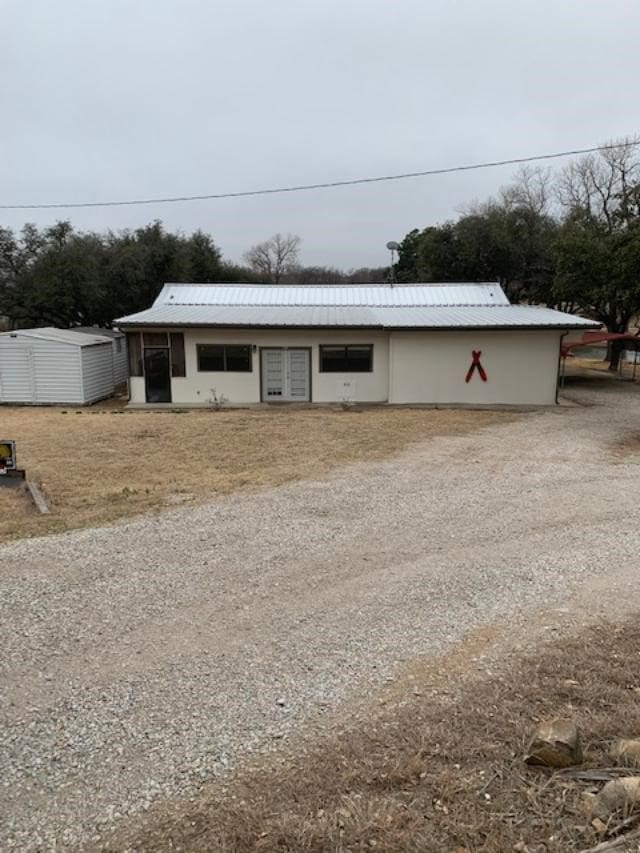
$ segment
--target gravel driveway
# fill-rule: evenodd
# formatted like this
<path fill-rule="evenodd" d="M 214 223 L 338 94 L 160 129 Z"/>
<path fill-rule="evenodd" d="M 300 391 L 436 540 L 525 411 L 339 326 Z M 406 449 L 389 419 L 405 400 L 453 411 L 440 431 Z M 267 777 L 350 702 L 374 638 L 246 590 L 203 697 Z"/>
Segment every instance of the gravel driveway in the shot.
<path fill-rule="evenodd" d="M 529 606 L 553 603 L 582 581 L 631 560 L 640 550 L 636 490 L 639 456 L 613 451 L 617 441 L 639 430 L 640 394 L 634 386 L 603 382 L 601 390 L 577 387 L 567 393 L 578 405 L 524 416 L 521 420 L 462 437 L 437 438 L 386 461 L 354 465 L 321 482 L 302 482 L 251 496 L 236 496 L 197 508 L 182 508 L 122 525 L 20 542 L 0 548 L 0 617 L 2 741 L 0 760 L 0 849 L 58 849 L 101 832 L 124 815 L 144 810 L 156 798 L 184 793 L 231 765 L 241 754 L 263 746 L 351 697 L 360 696 L 392 674 L 402 660 L 436 651 L 475 627 Z"/>

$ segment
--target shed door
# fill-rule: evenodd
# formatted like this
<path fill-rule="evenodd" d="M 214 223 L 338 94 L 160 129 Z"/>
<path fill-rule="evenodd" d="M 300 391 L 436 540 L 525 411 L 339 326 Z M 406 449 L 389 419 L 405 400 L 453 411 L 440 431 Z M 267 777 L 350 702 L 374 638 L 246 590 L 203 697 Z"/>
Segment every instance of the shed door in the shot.
<path fill-rule="evenodd" d="M 0 362 L 0 402 L 37 402 L 37 392 L 33 346 L 19 341 L 11 341 L 4 346 Z"/>
<path fill-rule="evenodd" d="M 262 397 L 264 401 L 292 401 L 304 402 L 310 400 L 310 354 L 308 349 L 272 349 L 264 348 L 261 353 L 262 357 Z"/>

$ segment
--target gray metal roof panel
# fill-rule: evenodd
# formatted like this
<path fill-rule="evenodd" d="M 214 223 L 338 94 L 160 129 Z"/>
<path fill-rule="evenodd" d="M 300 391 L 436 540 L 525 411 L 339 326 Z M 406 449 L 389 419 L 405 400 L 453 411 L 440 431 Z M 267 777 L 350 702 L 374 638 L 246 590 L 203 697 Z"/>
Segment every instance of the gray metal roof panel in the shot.
<path fill-rule="evenodd" d="M 8 332 L 0 333 L 5 336 L 13 336 L 34 338 L 62 342 L 79 346 L 90 346 L 107 343 L 111 345 L 111 341 L 108 337 L 96 334 L 90 334 L 83 332 L 78 332 L 68 329 L 59 329 L 52 327 L 43 327 L 32 329 L 21 329 Z"/>
<path fill-rule="evenodd" d="M 112 339 L 117 339 L 122 337 L 122 333 L 117 330 L 97 327 L 86 327 L 72 327 L 70 331 L 93 335 L 93 336 L 106 337 Z"/>
<path fill-rule="evenodd" d="M 508 299 L 498 283 L 448 284 L 367 285 L 285 285 L 179 284 L 167 283 L 154 303 L 153 308 L 165 305 L 189 305 L 301 307 L 323 306 L 330 307 L 372 307 L 492 305 L 509 305 Z"/>
<path fill-rule="evenodd" d="M 601 324 L 583 318 L 550 309 L 531 306 L 427 307 L 415 307 L 271 306 L 233 306 L 171 305 L 154 307 L 115 321 L 121 326 L 180 326 L 329 328 L 333 327 L 394 329 L 507 328 L 595 328 Z"/>

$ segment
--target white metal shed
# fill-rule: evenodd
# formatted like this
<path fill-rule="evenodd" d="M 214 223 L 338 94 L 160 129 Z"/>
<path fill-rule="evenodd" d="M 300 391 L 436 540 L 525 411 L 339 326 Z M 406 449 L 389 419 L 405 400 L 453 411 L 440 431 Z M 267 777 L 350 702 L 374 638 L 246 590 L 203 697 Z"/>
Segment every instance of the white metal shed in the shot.
<path fill-rule="evenodd" d="M 115 386 L 123 384 L 127 382 L 129 374 L 128 367 L 128 360 L 126 342 L 126 336 L 124 333 L 114 329 L 108 329 L 97 327 L 75 327 L 70 331 L 75 331 L 96 336 L 96 335 L 109 338 L 112 342 L 114 381 Z"/>
<path fill-rule="evenodd" d="M 114 371 L 111 338 L 72 331 L 46 327 L 37 329 L 26 329 L 0 333 L 0 403 L 45 404 L 66 404 L 85 405 L 110 396 L 114 389 Z"/>

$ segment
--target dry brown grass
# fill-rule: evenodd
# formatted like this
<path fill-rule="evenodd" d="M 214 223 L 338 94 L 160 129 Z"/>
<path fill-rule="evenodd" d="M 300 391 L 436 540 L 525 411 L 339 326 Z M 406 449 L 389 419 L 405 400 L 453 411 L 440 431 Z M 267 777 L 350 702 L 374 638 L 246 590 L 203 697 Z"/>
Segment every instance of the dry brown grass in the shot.
<path fill-rule="evenodd" d="M 638 456 L 640 453 L 640 432 L 633 432 L 626 435 L 622 438 L 618 440 L 612 445 L 612 449 L 615 456 L 624 460 L 628 460 L 628 457 Z"/>
<path fill-rule="evenodd" d="M 345 410 L 328 408 L 168 412 L 123 412 L 110 405 L 86 409 L 32 408 L 0 408 L 0 435 L 17 440 L 19 464 L 42 486 L 53 514 L 38 517 L 24 496 L 0 490 L 0 541 L 15 537 L 28 536 L 105 523 L 185 500 L 202 500 L 239 490 L 249 490 L 306 478 L 320 477 L 344 463 L 381 458 L 436 435 L 465 433 L 491 424 L 512 421 L 517 415 L 508 412 L 378 408 Z"/>
<path fill-rule="evenodd" d="M 620 366 L 618 371 L 609 371 L 609 362 L 605 360 L 600 361 L 595 359 L 591 359 L 575 357 L 569 357 L 566 361 L 566 365 L 567 369 L 595 370 L 601 372 L 610 373 L 612 377 L 616 377 L 630 380 L 633 376 L 633 365 L 625 361 L 621 361 Z M 636 380 L 640 380 L 640 363 L 636 366 L 635 377 Z"/>
<path fill-rule="evenodd" d="M 214 783 L 194 801 L 156 807 L 146 817 L 121 828 L 117 836 L 100 850 L 181 851 L 185 853 L 270 851 L 282 853 L 379 850 L 388 853 L 444 853 L 504 853 L 508 851 L 567 853 L 589 848 L 621 829 L 619 817 L 600 833 L 581 810 L 581 793 L 590 787 L 561 773 L 526 767 L 522 758 L 531 728 L 543 718 L 566 715 L 576 718 L 583 732 L 584 768 L 611 766 L 606 748 L 615 736 L 640 734 L 640 621 L 636 619 L 622 626 L 596 626 L 570 641 L 546 645 L 536 656 L 506 658 L 489 676 L 461 678 L 470 660 L 445 659 L 440 669 L 416 670 L 385 711 L 373 708 L 356 722 L 310 746 L 293 747 L 293 757 L 243 771 L 227 784 Z M 629 820 L 627 830 L 638 824 L 639 814 Z"/>

